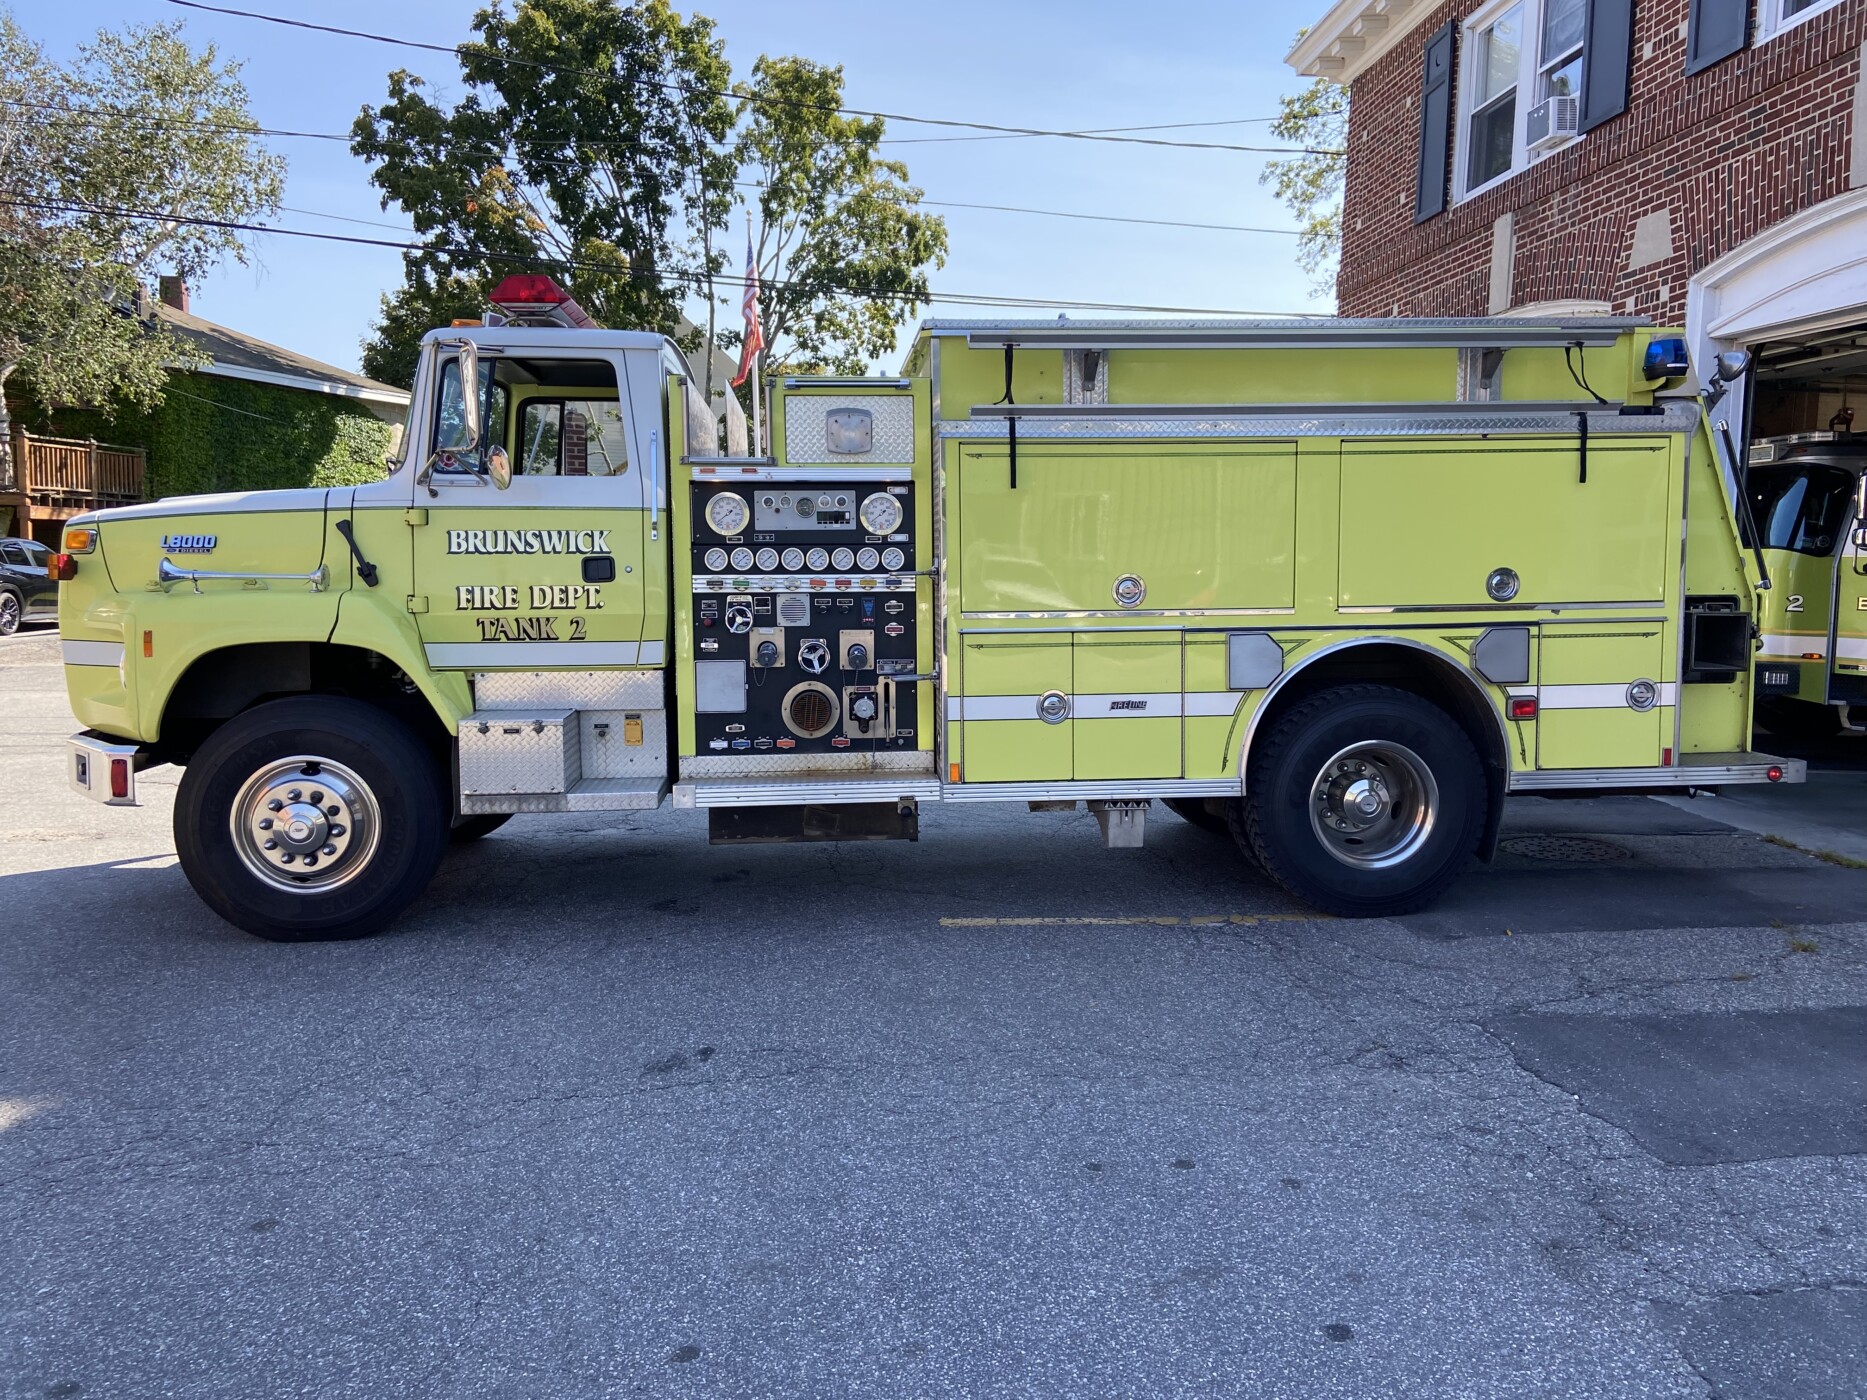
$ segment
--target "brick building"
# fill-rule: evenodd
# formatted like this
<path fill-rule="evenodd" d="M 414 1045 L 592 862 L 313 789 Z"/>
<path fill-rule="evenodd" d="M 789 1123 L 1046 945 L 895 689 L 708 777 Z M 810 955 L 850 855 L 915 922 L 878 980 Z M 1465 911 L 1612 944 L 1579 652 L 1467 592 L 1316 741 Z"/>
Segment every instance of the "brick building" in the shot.
<path fill-rule="evenodd" d="M 1867 0 L 1337 0 L 1290 53 L 1293 68 L 1344 84 L 1351 93 L 1338 302 L 1343 315 L 1634 314 L 1686 328 L 1697 366 L 1719 349 L 1756 351 L 1754 435 L 1845 425 L 1849 404 L 1867 399 Z"/>

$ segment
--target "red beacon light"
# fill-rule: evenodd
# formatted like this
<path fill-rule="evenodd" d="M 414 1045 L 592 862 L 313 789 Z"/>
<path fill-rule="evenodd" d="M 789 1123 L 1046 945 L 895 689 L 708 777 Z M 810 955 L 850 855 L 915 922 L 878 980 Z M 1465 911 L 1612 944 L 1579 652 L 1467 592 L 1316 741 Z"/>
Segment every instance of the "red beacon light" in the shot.
<path fill-rule="evenodd" d="M 546 274 L 510 274 L 492 289 L 489 299 L 510 325 L 547 325 L 581 329 L 598 329 L 597 324 L 571 296 Z"/>

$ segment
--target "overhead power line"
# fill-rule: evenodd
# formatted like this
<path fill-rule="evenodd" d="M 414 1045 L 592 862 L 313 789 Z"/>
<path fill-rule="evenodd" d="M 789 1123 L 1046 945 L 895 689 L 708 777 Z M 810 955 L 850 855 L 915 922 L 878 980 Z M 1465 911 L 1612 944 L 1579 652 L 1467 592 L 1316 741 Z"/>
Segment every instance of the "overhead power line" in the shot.
<path fill-rule="evenodd" d="M 930 207 L 992 211 L 1087 221 L 1243 233 L 1297 236 L 1301 230 L 1112 215 L 993 204 L 922 199 L 916 202 Z M 55 111 L 82 118 L 122 117 L 170 128 L 218 130 L 244 135 L 299 138 L 349 142 L 352 138 L 348 134 L 314 132 L 148 117 L 139 114 L 91 111 L 13 98 L 0 98 L 0 102 Z M 582 164 L 568 158 L 539 158 L 536 163 L 582 169 Z M 288 210 L 316 217 L 343 218 L 310 210 Z M 736 182 L 740 188 L 761 190 L 767 187 L 754 182 Z M 503 152 L 490 147 L 472 148 L 483 154 L 503 156 Z M 381 223 L 381 227 L 400 227 Z"/>
<path fill-rule="evenodd" d="M 545 255 L 515 254 L 280 227 L 247 222 L 182 216 L 160 211 L 89 205 L 60 201 L 13 199 L 0 201 L 0 207 L 13 207 L 267 234 L 412 252 L 431 252 L 512 264 L 617 275 L 622 270 L 612 265 Z M 1285 317 L 1295 313 L 1026 297 L 930 290 L 925 293 L 797 279 L 760 278 L 760 287 L 801 291 L 812 294 L 845 294 L 911 303 L 940 302 L 965 305 L 1246 317 Z M 743 279 L 726 273 L 712 275 L 684 269 L 657 269 L 628 274 L 691 288 L 743 286 Z"/>
<path fill-rule="evenodd" d="M 1053 130 L 948 118 L 927 117 L 779 98 L 645 78 L 642 85 L 687 96 L 712 96 L 759 105 L 775 105 L 857 117 L 998 134 L 1263 154 L 1340 156 L 1343 151 L 1309 147 L 1271 147 L 1171 140 L 1165 138 L 1086 131 Z M 260 12 L 205 3 L 201 0 L 167 0 L 180 7 L 390 45 L 458 56 L 464 45 L 453 46 L 318 23 Z M 487 51 L 483 55 L 492 61 L 546 71 L 613 78 L 614 73 L 575 64 L 543 62 Z"/>

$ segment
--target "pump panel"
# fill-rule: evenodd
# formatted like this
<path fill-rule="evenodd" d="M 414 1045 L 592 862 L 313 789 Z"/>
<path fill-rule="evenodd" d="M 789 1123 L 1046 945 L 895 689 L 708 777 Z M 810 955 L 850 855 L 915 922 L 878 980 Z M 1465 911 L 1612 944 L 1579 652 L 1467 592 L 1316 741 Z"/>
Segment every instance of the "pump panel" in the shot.
<path fill-rule="evenodd" d="M 841 476 L 824 480 L 746 483 L 701 482 L 692 485 L 693 652 L 697 669 L 744 678 L 743 686 L 721 687 L 696 716 L 696 750 L 699 755 L 853 753 L 916 749 L 918 743 L 916 653 L 914 502 L 912 484 Z"/>

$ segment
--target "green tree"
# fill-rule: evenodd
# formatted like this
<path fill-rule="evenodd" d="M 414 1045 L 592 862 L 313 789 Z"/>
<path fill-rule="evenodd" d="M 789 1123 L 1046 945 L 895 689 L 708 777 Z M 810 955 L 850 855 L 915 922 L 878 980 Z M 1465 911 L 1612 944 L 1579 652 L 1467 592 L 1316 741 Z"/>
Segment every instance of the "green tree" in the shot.
<path fill-rule="evenodd" d="M 608 324 L 673 331 L 685 290 L 680 253 L 697 226 L 725 222 L 715 189 L 731 180 L 718 152 L 731 131 L 730 71 L 709 19 L 684 19 L 662 0 L 621 6 L 613 0 L 522 0 L 511 13 L 497 0 L 472 21 L 479 38 L 458 49 L 467 95 L 449 109 L 432 100 L 422 79 L 402 70 L 389 75 L 389 99 L 379 108 L 365 107 L 352 127 L 353 151 L 373 164 L 372 182 L 410 217 L 427 246 L 405 255 L 406 286 L 384 300 L 384 319 L 365 351 L 372 372 L 404 385 L 413 378 L 414 322 L 446 325 L 464 294 L 518 269 L 553 269 L 594 317 Z"/>
<path fill-rule="evenodd" d="M 183 223 L 182 218 L 244 223 L 277 210 L 284 162 L 259 147 L 237 64 L 221 62 L 212 46 L 195 53 L 172 24 L 100 32 L 67 67 L 55 63 L 5 14 L 0 12 L 0 452 L 6 449 L 5 389 L 10 377 L 44 407 L 119 404 L 146 409 L 161 399 L 170 367 L 194 363 L 193 350 L 141 310 L 146 287 L 163 271 L 194 280 L 224 260 L 246 261 L 246 238 L 238 230 Z M 151 209 L 176 216 L 174 223 L 116 213 Z"/>
<path fill-rule="evenodd" d="M 745 117 L 737 148 L 747 181 L 757 187 L 755 253 L 760 269 L 762 326 L 773 368 L 855 374 L 893 347 L 897 328 L 928 299 L 927 267 L 943 265 L 948 245 L 945 220 L 918 207 L 923 192 L 909 183 L 906 164 L 878 157 L 884 121 L 843 115 L 843 70 L 794 56 L 756 60 L 750 82 L 739 87 Z"/>
<path fill-rule="evenodd" d="M 945 260 L 946 225 L 922 211 L 903 165 L 876 157 L 883 123 L 841 116 L 842 71 L 795 58 L 758 59 L 750 81 L 736 88 L 711 20 L 682 17 L 661 0 L 520 0 L 512 10 L 498 0 L 472 21 L 478 38 L 459 49 L 467 96 L 449 109 L 435 102 L 421 80 L 403 70 L 390 74 L 388 102 L 363 111 L 352 128 L 353 150 L 370 162 L 385 207 L 400 205 L 426 244 L 405 256 L 405 285 L 387 298 L 363 358 L 369 374 L 410 384 L 421 333 L 482 306 L 485 288 L 512 270 L 550 270 L 600 323 L 674 333 L 690 351 L 704 343 L 737 347 L 739 242 L 731 223 L 743 182 L 756 182 L 763 312 L 771 362 L 791 368 L 854 369 L 892 346 L 894 329 L 926 299 L 925 268 Z M 681 335 L 682 311 L 691 311 L 699 330 Z"/>
<path fill-rule="evenodd" d="M 1268 161 L 1259 181 L 1272 185 L 1278 198 L 1289 207 L 1299 220 L 1298 261 L 1316 279 L 1317 290 L 1333 293 L 1341 239 L 1341 197 L 1346 159 L 1346 136 L 1349 95 L 1343 86 L 1320 78 L 1299 93 L 1280 96 L 1280 115 L 1270 128 L 1277 137 L 1308 148 L 1310 153 Z"/>

